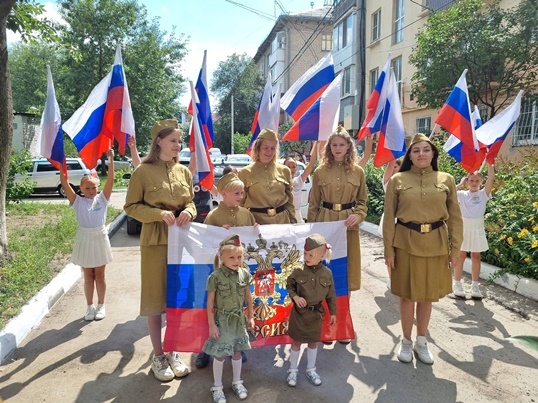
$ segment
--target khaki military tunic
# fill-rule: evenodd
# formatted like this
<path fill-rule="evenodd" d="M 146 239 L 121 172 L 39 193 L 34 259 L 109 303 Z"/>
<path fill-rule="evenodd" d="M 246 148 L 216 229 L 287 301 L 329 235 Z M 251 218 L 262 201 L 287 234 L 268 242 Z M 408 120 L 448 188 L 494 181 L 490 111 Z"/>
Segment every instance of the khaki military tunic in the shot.
<path fill-rule="evenodd" d="M 204 222 L 204 224 L 216 226 L 221 226 L 228 225 L 232 227 L 243 226 L 253 226 L 256 224 L 255 219 L 251 212 L 245 208 L 240 206 L 234 207 L 228 207 L 221 202 L 216 209 L 209 212 Z"/>
<path fill-rule="evenodd" d="M 132 173 L 126 198 L 124 209 L 128 215 L 143 223 L 140 237 L 141 253 L 141 315 L 146 316 L 158 315 L 165 311 L 168 230 L 168 226 L 162 220 L 162 215 L 168 211 L 178 212 L 185 210 L 191 214 L 193 218 L 196 217 L 196 208 L 193 201 L 194 194 L 191 173 L 186 167 L 174 162 L 159 161 L 155 163 L 143 163 Z"/>
<path fill-rule="evenodd" d="M 367 212 L 367 191 L 364 170 L 358 165 L 347 173 L 343 163 L 336 162 L 330 167 L 322 165 L 314 171 L 313 181 L 309 203 L 307 222 L 326 222 L 344 220 L 352 214 L 356 214 L 361 222 L 365 219 Z M 350 291 L 360 289 L 361 279 L 361 263 L 359 231 L 358 233 L 359 224 L 347 228 L 348 287 Z M 355 207 L 346 210 L 336 211 L 322 207 L 322 202 L 337 204 L 345 204 L 355 202 Z"/>
<path fill-rule="evenodd" d="M 294 302 L 289 321 L 288 334 L 294 341 L 301 342 L 312 343 L 320 341 L 322 324 L 322 319 L 325 312 L 321 304 L 325 299 L 331 315 L 336 315 L 337 310 L 336 301 L 336 296 L 332 272 L 327 267 L 320 263 L 316 266 L 310 266 L 304 265 L 303 269 L 298 269 L 294 270 L 287 280 L 287 290 L 291 299 L 296 296 L 304 298 L 307 302 L 307 308 L 299 308 Z"/>
<path fill-rule="evenodd" d="M 383 236 L 385 256 L 395 256 L 395 268 L 392 272 L 391 285 L 393 294 L 415 301 L 436 301 L 451 292 L 451 272 L 448 268 L 449 255 L 458 258 L 463 238 L 463 225 L 460 207 L 458 203 L 456 187 L 452 176 L 444 172 L 435 171 L 430 167 L 421 170 L 412 165 L 411 170 L 394 174 L 388 183 L 384 211 Z M 399 224 L 395 224 L 395 219 L 416 224 L 426 224 L 444 220 L 446 224 L 427 233 L 421 233 Z"/>
<path fill-rule="evenodd" d="M 291 172 L 287 166 L 273 162 L 266 164 L 256 162 L 238 171 L 238 175 L 245 186 L 245 193 L 241 205 L 247 209 L 254 208 L 277 208 L 283 206 L 285 210 L 273 216 L 263 213 L 251 211 L 255 219 L 257 224 L 271 224 L 296 223 L 295 212 L 295 208 L 293 202 L 293 190 Z"/>

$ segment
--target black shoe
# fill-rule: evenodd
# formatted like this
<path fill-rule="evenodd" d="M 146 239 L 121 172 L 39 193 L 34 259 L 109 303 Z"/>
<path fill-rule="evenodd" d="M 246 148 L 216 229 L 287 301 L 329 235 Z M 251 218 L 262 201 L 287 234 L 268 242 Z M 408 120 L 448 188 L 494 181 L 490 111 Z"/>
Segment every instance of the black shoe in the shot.
<path fill-rule="evenodd" d="M 345 345 L 347 345 L 351 343 L 351 339 L 345 339 L 343 340 L 338 340 L 338 343 Z"/>
<path fill-rule="evenodd" d="M 333 341 L 323 341 L 321 342 L 325 345 L 332 345 L 333 343 Z"/>
<path fill-rule="evenodd" d="M 241 351 L 242 364 L 243 363 L 247 361 L 247 357 L 245 352 L 243 351 Z"/>
<path fill-rule="evenodd" d="M 200 369 L 202 369 L 208 366 L 210 359 L 210 355 L 209 355 L 204 352 L 202 352 L 198 354 L 195 361 L 195 366 Z"/>

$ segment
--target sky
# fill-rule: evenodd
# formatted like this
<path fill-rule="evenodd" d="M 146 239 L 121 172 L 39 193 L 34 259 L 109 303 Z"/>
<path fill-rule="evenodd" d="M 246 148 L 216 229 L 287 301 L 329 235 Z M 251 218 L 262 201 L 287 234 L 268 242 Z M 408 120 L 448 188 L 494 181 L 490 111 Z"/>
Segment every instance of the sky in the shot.
<path fill-rule="evenodd" d="M 282 13 L 279 3 L 285 11 L 293 13 L 310 10 L 313 2 L 315 8 L 323 6 L 323 0 L 195 0 L 137 0 L 147 8 L 149 19 L 159 18 L 163 30 L 169 32 L 175 27 L 176 34 L 183 33 L 190 38 L 187 46 L 188 53 L 182 67 L 182 74 L 189 80 L 196 81 L 202 63 L 204 50 L 207 50 L 207 77 L 210 86 L 213 71 L 218 67 L 218 63 L 234 53 L 240 54 L 245 53 L 253 57 L 259 47 L 269 34 L 276 20 L 275 11 L 277 17 Z M 61 20 L 54 1 L 37 1 L 46 6 L 47 16 L 55 20 Z M 181 106 L 186 106 L 190 100 L 187 90 L 180 100 Z M 18 39 L 8 31 L 8 43 Z M 250 11 L 236 4 L 241 4 L 256 11 Z"/>

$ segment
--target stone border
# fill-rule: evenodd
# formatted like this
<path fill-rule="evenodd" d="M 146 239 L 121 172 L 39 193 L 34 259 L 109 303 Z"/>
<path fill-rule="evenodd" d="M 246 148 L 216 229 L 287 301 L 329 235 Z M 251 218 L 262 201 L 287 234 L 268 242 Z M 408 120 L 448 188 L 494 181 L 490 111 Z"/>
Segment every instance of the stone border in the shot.
<path fill-rule="evenodd" d="M 40 291 L 27 303 L 22 308 L 20 314 L 8 322 L 4 329 L 0 330 L 0 363 L 2 363 L 19 345 L 27 336 L 33 328 L 39 324 L 58 300 L 81 278 L 81 270 L 79 266 L 70 263 L 46 286 Z M 109 238 L 113 236 L 123 224 L 127 217 L 123 210 L 108 227 Z"/>

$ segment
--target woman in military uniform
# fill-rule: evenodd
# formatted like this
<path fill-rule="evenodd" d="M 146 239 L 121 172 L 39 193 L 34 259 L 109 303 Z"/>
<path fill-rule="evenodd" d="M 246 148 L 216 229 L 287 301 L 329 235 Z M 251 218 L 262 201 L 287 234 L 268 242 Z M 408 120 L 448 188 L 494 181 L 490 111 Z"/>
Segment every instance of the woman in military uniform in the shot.
<path fill-rule="evenodd" d="M 449 267 L 457 261 L 463 237 L 463 223 L 454 180 L 451 175 L 438 171 L 438 149 L 424 134 L 417 134 L 413 139 L 400 168 L 399 173 L 394 174 L 388 183 L 384 211 L 383 236 L 386 264 L 391 271 L 391 292 L 400 297 L 400 310 L 403 338 L 397 357 L 402 362 L 411 362 L 413 357 L 413 344 L 411 338 L 414 318 L 416 311 L 417 337 L 414 349 L 421 362 L 428 364 L 433 364 L 433 357 L 427 346 L 426 336 L 431 315 L 432 303 L 452 292 L 452 274 Z"/>
<path fill-rule="evenodd" d="M 293 190 L 291 172 L 289 168 L 281 164 L 277 164 L 276 160 L 279 153 L 279 143 L 276 133 L 269 129 L 263 129 L 254 143 L 252 154 L 253 163 L 239 171 L 238 175 L 245 186 L 245 193 L 241 205 L 250 210 L 258 224 L 273 224 L 296 223 L 295 210 L 293 202 Z"/>
<path fill-rule="evenodd" d="M 141 293 L 140 314 L 147 317 L 147 322 L 154 353 L 152 369 L 156 378 L 161 381 L 169 381 L 175 377 L 187 376 L 189 370 L 176 352 L 163 353 L 161 331 L 162 325 L 162 315 L 165 311 L 167 260 L 168 225 L 187 225 L 196 215 L 196 209 L 193 200 L 194 195 L 191 173 L 187 168 L 178 163 L 178 154 L 181 147 L 181 133 L 176 120 L 169 119 L 156 123 L 151 130 L 152 144 L 149 154 L 133 173 L 131 177 L 124 208 L 128 215 L 143 223 L 140 237 L 141 263 Z"/>
<path fill-rule="evenodd" d="M 329 137 L 325 149 L 321 165 L 314 171 L 307 220 L 309 222 L 326 222 L 344 220 L 347 231 L 348 287 L 350 291 L 360 289 L 361 279 L 361 267 L 359 229 L 359 224 L 365 219 L 367 211 L 367 191 L 364 171 L 358 164 L 357 152 L 352 139 L 343 127 L 339 126 Z"/>

